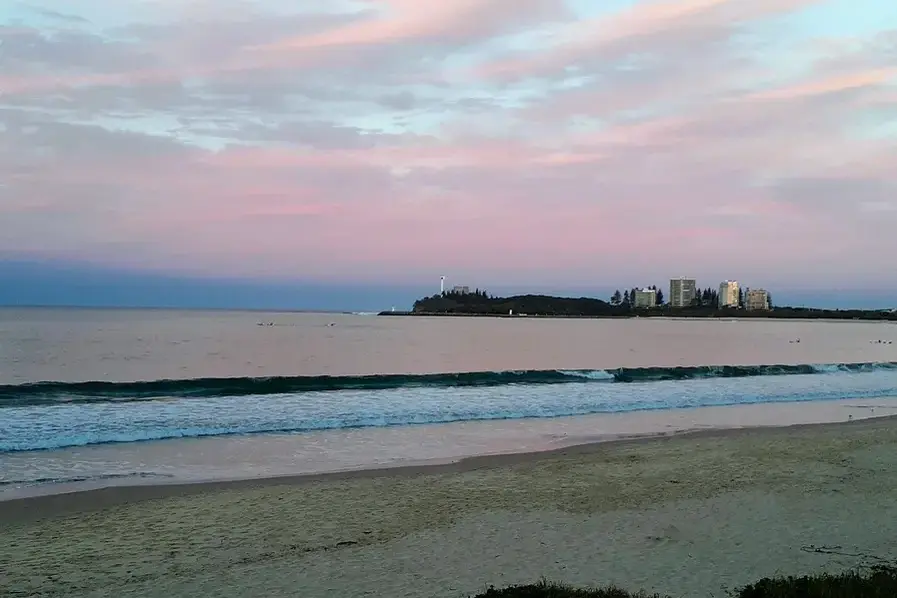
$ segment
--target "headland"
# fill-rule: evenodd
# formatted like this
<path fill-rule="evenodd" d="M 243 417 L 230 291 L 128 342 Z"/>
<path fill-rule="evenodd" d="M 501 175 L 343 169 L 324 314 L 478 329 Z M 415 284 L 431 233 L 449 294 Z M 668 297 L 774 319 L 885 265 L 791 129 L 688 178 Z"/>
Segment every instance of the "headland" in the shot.
<path fill-rule="evenodd" d="M 638 307 L 631 302 L 615 303 L 591 297 L 581 297 L 577 298 L 530 294 L 505 297 L 493 296 L 478 290 L 474 292 L 448 292 L 418 299 L 410 311 L 381 311 L 380 316 L 420 316 L 538 318 L 667 318 L 809 320 L 892 321 L 897 322 L 897 310 L 828 309 L 801 307 L 777 306 L 766 309 L 747 309 L 736 306 L 720 307 L 713 303 L 697 303 L 687 307 L 673 307 L 667 304 L 648 307 Z"/>

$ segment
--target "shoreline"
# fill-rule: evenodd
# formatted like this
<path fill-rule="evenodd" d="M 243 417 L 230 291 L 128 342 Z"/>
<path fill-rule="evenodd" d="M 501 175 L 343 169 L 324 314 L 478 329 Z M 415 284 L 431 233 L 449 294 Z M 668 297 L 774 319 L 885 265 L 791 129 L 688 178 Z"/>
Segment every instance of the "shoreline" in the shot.
<path fill-rule="evenodd" d="M 788 316 L 778 316 L 767 314 L 748 316 L 743 314 L 730 316 L 710 315 L 676 315 L 624 314 L 590 315 L 547 315 L 491 313 L 470 313 L 393 311 L 381 311 L 373 315 L 380 317 L 453 318 L 483 318 L 533 320 L 630 320 L 637 319 L 667 321 L 715 321 L 719 322 L 732 321 L 746 322 L 761 321 L 804 322 L 883 323 L 890 323 L 897 324 L 897 317 L 889 313 L 883 317 L 870 317 L 866 318 L 813 316 L 802 317 Z"/>
<path fill-rule="evenodd" d="M 323 483 L 348 482 L 462 474 L 487 469 L 498 469 L 522 465 L 531 465 L 561 457 L 587 457 L 623 449 L 683 440 L 735 440 L 765 435 L 778 435 L 789 432 L 826 432 L 849 426 L 855 430 L 897 423 L 897 414 L 875 415 L 852 421 L 802 423 L 740 427 L 722 427 L 639 434 L 602 440 L 586 440 L 540 450 L 467 456 L 453 459 L 378 467 L 248 478 L 112 485 L 20 497 L 0 498 L 0 525 L 93 512 L 148 501 L 199 496 L 212 493 L 280 488 L 304 487 Z"/>
<path fill-rule="evenodd" d="M 897 534 L 897 417 L 848 422 L 699 432 L 573 446 L 546 452 L 468 459 L 453 464 L 203 485 L 121 488 L 38 499 L 2 506 L 0 561 L 14 563 L 6 572 L 4 589 L 13 595 L 83 597 L 105 595 L 161 598 L 266 596 L 272 598 L 378 595 L 467 598 L 488 588 L 531 583 L 542 577 L 576 586 L 611 585 L 665 595 L 711 598 L 764 577 L 841 571 L 871 565 L 893 553 Z M 813 551 L 814 546 L 838 548 L 830 551 Z"/>

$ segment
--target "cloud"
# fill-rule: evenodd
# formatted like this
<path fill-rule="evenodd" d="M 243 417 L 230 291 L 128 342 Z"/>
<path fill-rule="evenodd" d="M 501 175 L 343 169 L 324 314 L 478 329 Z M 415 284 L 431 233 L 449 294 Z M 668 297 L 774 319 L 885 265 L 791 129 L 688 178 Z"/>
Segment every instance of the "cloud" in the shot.
<path fill-rule="evenodd" d="M 777 181 L 772 187 L 773 196 L 787 202 L 793 202 L 799 205 L 832 210 L 836 216 L 846 210 L 857 208 L 888 211 L 884 206 L 897 206 L 897 182 L 879 179 L 861 179 L 833 178 L 821 176 L 814 178 L 787 178 Z"/>
<path fill-rule="evenodd" d="M 368 47 L 373 46 L 375 50 L 385 45 L 419 42 L 425 46 L 472 43 L 499 34 L 523 23 L 559 18 L 568 14 L 561 0 L 459 0 L 449 3 L 423 4 L 414 0 L 385 0 L 380 6 L 386 10 L 370 11 L 370 17 L 347 25 L 312 35 L 304 35 L 261 46 L 260 50 L 271 50 L 275 52 L 337 47 Z"/>
<path fill-rule="evenodd" d="M 68 24 L 84 25 L 90 23 L 87 19 L 76 14 L 62 12 L 45 8 L 38 6 L 30 6 L 26 3 L 22 2 L 18 3 L 27 10 L 31 11 L 35 14 L 46 19 L 60 22 Z"/>
<path fill-rule="evenodd" d="M 873 280 L 896 245 L 893 200 L 897 175 L 896 32 L 884 29 L 839 35 L 816 17 L 812 0 L 641 0 L 615 12 L 582 13 L 582 4 L 557 0 L 464 0 L 436 5 L 406 0 L 289 3 L 276 0 L 183 3 L 91 0 L 68 18 L 45 14 L 40 6 L 0 29 L 0 253 L 178 273 L 276 278 L 409 280 L 450 269 L 485 287 L 499 284 L 580 285 L 587 279 L 652 284 L 684 270 L 709 279 L 739 277 L 756 287 L 816 280 L 807 255 L 828 255 L 827 269 L 846 279 Z"/>
<path fill-rule="evenodd" d="M 755 95 L 750 99 L 761 100 L 793 99 L 818 96 L 879 86 L 897 80 L 897 67 L 892 67 L 856 72 L 845 75 L 840 75 L 803 84 L 766 91 Z"/>
<path fill-rule="evenodd" d="M 520 56 L 486 63 L 475 71 L 482 76 L 509 79 L 532 77 L 568 77 L 571 68 L 576 68 L 579 73 L 601 71 L 608 61 L 624 60 L 663 52 L 670 48 L 693 47 L 732 39 L 745 26 L 756 20 L 806 7 L 820 0 L 754 0 L 748 3 L 737 0 L 666 0 L 636 2 L 616 12 L 570 23 L 554 36 L 559 41 L 547 49 L 520 52 Z"/>

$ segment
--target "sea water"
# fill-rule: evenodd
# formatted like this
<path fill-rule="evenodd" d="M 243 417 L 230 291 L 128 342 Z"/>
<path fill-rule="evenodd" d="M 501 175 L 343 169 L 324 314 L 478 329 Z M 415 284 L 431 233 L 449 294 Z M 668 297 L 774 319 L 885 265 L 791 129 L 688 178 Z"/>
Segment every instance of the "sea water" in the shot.
<path fill-rule="evenodd" d="M 805 405 L 848 398 L 868 401 L 897 396 L 897 327 L 884 323 L 669 320 L 550 320 L 463 318 L 414 318 L 316 314 L 267 314 L 247 312 L 186 312 L 155 310 L 32 310 L 0 310 L 0 491 L 66 481 L 152 480 L 158 478 L 231 477 L 327 470 L 328 455 L 358 454 L 351 447 L 363 442 L 377 464 L 410 461 L 415 457 L 412 439 L 444 438 L 439 447 L 421 451 L 421 458 L 451 458 L 464 453 L 546 448 L 520 427 L 499 427 L 500 422 L 540 422 L 539 439 L 570 425 L 558 418 L 635 413 L 669 414 L 698 408 L 756 405 Z M 228 454 L 230 461 L 212 468 L 204 454 L 214 445 L 217 454 Z M 523 434 L 512 442 L 491 442 L 510 430 Z M 171 466 L 170 459 L 196 464 L 195 469 Z M 461 428 L 467 429 L 464 452 L 457 445 Z M 404 434 L 403 450 L 387 448 Z M 329 468 L 338 469 L 346 461 L 334 456 Z M 286 438 L 291 444 L 272 442 L 273 437 Z M 264 465 L 277 459 L 276 472 Z M 351 466 L 365 466 L 353 456 Z"/>

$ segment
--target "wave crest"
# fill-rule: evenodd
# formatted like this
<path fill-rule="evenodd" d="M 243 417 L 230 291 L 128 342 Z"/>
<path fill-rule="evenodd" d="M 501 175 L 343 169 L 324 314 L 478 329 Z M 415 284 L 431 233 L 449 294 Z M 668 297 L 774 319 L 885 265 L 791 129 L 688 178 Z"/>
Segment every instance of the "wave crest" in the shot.
<path fill-rule="evenodd" d="M 405 388 L 488 387 L 511 385 L 579 384 L 596 383 L 648 383 L 696 379 L 843 373 L 858 373 L 897 369 L 897 362 L 869 362 L 861 363 L 733 366 L 693 366 L 626 368 L 586 370 L 539 370 L 414 374 L 394 374 L 347 376 L 316 376 L 205 378 L 124 382 L 91 381 L 85 382 L 41 382 L 16 385 L 0 385 L 0 407 L 11 407 L 68 403 L 127 402 L 165 398 L 226 397 L 354 390 L 381 390 Z"/>

